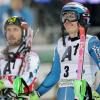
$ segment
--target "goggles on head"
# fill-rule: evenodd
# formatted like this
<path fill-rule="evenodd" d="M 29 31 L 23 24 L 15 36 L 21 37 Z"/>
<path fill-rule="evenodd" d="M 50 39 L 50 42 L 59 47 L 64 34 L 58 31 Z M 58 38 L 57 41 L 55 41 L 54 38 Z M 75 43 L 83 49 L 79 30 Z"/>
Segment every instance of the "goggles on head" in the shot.
<path fill-rule="evenodd" d="M 72 11 L 65 11 L 67 12 L 63 12 L 62 17 L 62 22 L 65 23 L 67 21 L 71 22 L 78 21 L 78 16 L 76 12 Z"/>

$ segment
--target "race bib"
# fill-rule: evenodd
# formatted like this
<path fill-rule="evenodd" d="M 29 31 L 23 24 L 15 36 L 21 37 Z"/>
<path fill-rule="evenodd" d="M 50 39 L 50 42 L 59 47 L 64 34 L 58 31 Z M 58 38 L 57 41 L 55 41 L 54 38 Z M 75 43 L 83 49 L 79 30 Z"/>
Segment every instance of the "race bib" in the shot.
<path fill-rule="evenodd" d="M 59 84 L 60 87 L 69 86 L 73 86 L 73 80 L 77 79 L 77 76 L 78 68 L 76 64 L 65 64 L 67 65 L 63 64 L 61 67 L 61 72 Z M 84 79 L 91 85 L 92 85 L 94 80 L 92 76 L 94 76 L 94 73 L 92 73 L 90 65 L 84 65 L 83 68 L 82 79 Z"/>

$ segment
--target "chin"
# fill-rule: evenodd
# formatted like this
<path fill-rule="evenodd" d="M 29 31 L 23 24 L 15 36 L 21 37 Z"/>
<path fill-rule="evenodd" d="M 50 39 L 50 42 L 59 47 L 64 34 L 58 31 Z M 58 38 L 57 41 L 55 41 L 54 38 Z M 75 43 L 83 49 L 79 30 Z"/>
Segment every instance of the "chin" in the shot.
<path fill-rule="evenodd" d="M 9 43 L 10 46 L 15 46 L 15 43 Z"/>
<path fill-rule="evenodd" d="M 16 44 L 16 42 L 10 42 L 9 45 L 11 46 L 15 46 Z"/>
<path fill-rule="evenodd" d="M 12 41 L 8 41 L 8 44 L 11 46 L 19 46 L 21 42 L 19 39 L 18 41 L 16 40 L 17 41 L 13 40 Z"/>
<path fill-rule="evenodd" d="M 76 32 L 72 30 L 71 30 L 66 32 L 71 33 Z"/>

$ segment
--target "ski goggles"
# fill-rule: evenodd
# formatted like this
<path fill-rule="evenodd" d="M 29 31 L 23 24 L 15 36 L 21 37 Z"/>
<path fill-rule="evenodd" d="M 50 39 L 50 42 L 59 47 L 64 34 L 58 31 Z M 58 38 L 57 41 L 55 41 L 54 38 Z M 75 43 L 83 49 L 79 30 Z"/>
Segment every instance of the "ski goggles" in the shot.
<path fill-rule="evenodd" d="M 67 11 L 63 13 L 62 16 L 62 22 L 65 23 L 66 21 L 73 22 L 77 21 L 78 20 L 78 16 L 76 12 L 72 11 Z"/>

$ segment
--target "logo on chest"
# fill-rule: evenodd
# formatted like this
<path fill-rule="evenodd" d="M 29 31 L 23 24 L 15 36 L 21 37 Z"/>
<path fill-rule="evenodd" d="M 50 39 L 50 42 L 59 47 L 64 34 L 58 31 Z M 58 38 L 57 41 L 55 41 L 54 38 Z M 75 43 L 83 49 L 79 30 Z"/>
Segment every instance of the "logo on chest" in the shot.
<path fill-rule="evenodd" d="M 22 63 L 22 59 L 16 59 L 15 62 L 8 61 L 5 66 L 3 72 L 4 75 L 9 74 L 15 73 L 13 74 L 18 73 L 18 71 Z"/>
<path fill-rule="evenodd" d="M 62 62 L 66 61 L 65 60 L 66 58 L 69 62 L 70 61 L 72 60 L 72 56 L 76 56 L 79 46 L 79 43 L 75 44 L 77 45 L 72 46 L 68 46 L 63 54 L 61 61 Z"/>

